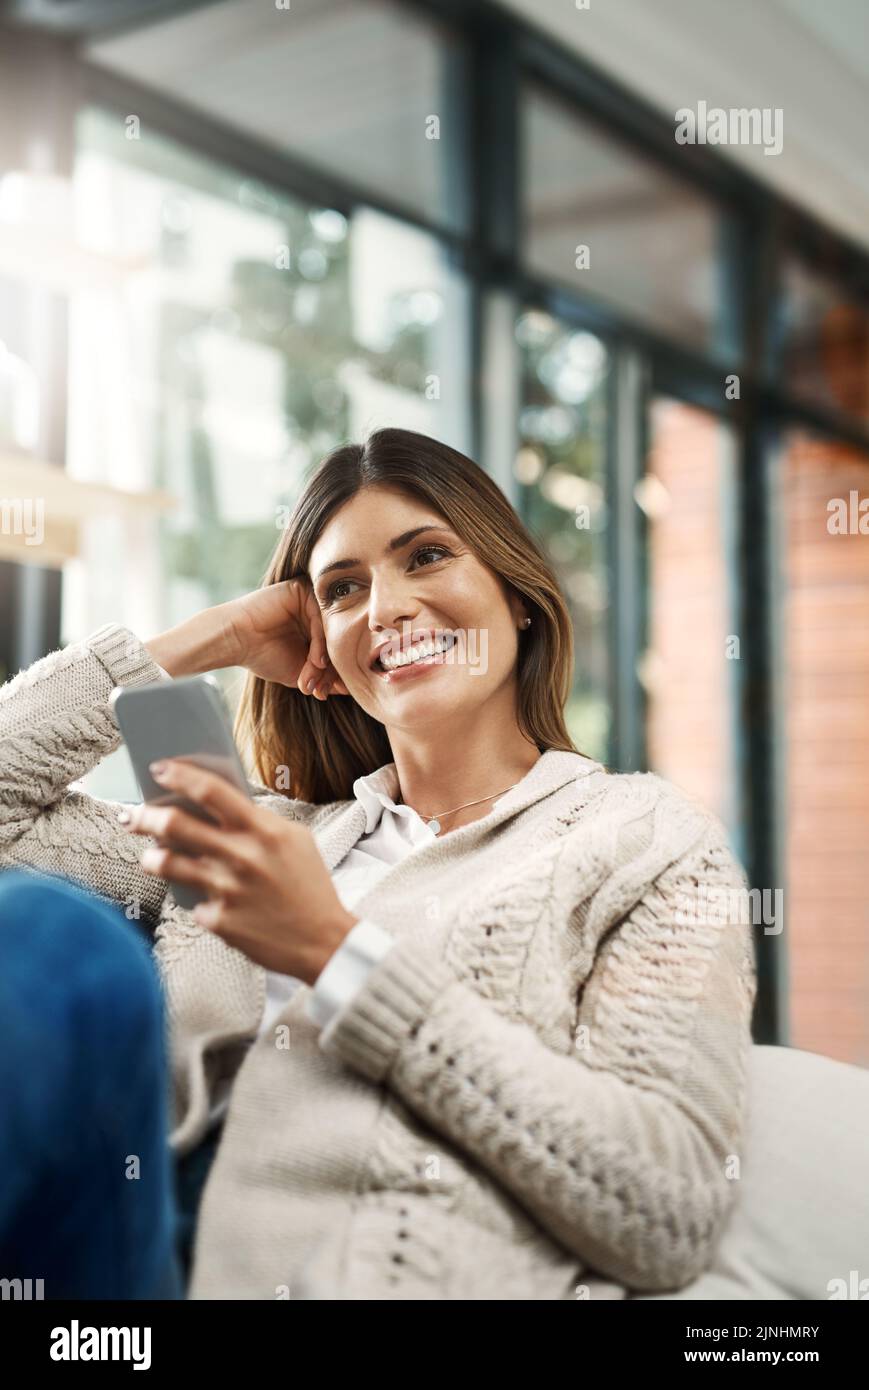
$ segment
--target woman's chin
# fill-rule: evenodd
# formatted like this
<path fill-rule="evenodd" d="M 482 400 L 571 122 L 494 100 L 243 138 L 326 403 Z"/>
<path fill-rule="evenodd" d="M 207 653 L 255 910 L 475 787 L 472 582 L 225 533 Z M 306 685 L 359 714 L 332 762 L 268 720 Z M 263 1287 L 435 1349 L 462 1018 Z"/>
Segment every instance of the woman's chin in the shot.
<path fill-rule="evenodd" d="M 446 693 L 440 697 L 427 692 L 424 696 L 421 690 L 419 694 L 404 692 L 396 697 L 381 702 L 376 717 L 387 726 L 391 724 L 405 731 L 422 731 L 454 724 L 468 714 L 467 702 L 457 698 L 454 692 Z M 443 753 L 448 754 L 446 746 Z"/>

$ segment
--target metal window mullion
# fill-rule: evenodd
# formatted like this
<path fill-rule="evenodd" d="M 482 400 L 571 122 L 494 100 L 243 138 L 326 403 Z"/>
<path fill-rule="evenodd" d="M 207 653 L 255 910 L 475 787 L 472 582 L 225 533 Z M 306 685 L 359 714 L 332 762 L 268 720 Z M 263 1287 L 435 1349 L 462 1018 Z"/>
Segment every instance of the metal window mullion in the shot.
<path fill-rule="evenodd" d="M 740 658 L 738 673 L 740 722 L 737 758 L 743 829 L 743 859 L 751 888 L 762 892 L 781 885 L 783 862 L 781 841 L 783 724 L 780 699 L 781 661 L 776 626 L 783 610 L 779 537 L 776 526 L 772 464 L 777 427 L 759 392 L 744 384 L 739 407 L 736 491 Z M 751 381 L 761 379 L 768 354 L 777 294 L 778 230 L 776 214 L 771 210 L 761 219 L 744 257 L 742 285 L 747 327 L 747 363 Z M 783 1044 L 787 1034 L 787 935 L 766 934 L 759 923 L 754 931 L 759 979 L 752 1030 L 756 1043 Z"/>
<path fill-rule="evenodd" d="M 646 700 L 639 674 L 639 665 L 646 643 L 648 626 L 646 573 L 647 569 L 645 519 L 636 499 L 635 489 L 645 469 L 649 370 L 642 355 L 629 346 L 614 348 L 608 386 L 609 425 L 607 447 L 608 518 L 607 549 L 610 580 L 609 626 L 611 719 L 608 764 L 621 772 L 646 769 Z"/>
<path fill-rule="evenodd" d="M 780 636 L 776 630 L 776 613 L 781 614 L 782 598 L 780 549 L 772 500 L 771 461 L 775 441 L 772 426 L 752 416 L 744 420 L 739 442 L 736 492 L 738 548 L 740 660 L 738 670 L 740 690 L 740 737 L 736 748 L 742 812 L 742 856 L 752 890 L 772 889 L 781 885 L 782 737 L 780 691 L 781 679 Z M 758 926 L 755 931 L 758 985 L 753 1034 L 757 1043 L 782 1044 L 787 1040 L 787 979 L 786 934 L 768 935 Z"/>
<path fill-rule="evenodd" d="M 470 158 L 468 162 L 473 190 L 467 263 L 472 295 L 472 391 L 475 413 L 475 454 L 518 510 L 522 506 L 513 466 L 517 446 L 520 397 L 520 361 L 515 334 L 516 317 L 521 306 L 515 289 L 520 237 L 520 175 L 518 76 L 514 41 L 508 32 L 494 39 L 478 32 L 471 42 L 469 129 Z"/>

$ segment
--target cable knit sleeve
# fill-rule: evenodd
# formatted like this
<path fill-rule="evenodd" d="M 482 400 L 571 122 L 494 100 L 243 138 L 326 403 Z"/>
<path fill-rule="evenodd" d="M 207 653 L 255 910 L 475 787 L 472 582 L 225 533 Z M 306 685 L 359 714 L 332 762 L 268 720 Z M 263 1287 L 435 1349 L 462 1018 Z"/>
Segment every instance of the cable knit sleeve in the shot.
<path fill-rule="evenodd" d="M 420 1117 L 470 1155 L 526 1208 L 552 1236 L 587 1265 L 638 1291 L 664 1291 L 681 1287 L 708 1267 L 734 1201 L 744 1132 L 746 1081 L 756 980 L 754 943 L 747 917 L 745 873 L 730 852 L 719 822 L 707 815 L 703 833 L 643 887 L 626 913 L 598 924 L 591 965 L 569 982 L 576 1006 L 559 1052 L 529 1022 L 504 1016 L 447 965 L 441 949 L 417 935 L 402 937 L 371 973 L 357 996 L 321 1038 L 321 1048 L 376 1082 L 383 1082 Z M 569 856 L 581 841 L 570 836 L 553 863 L 552 892 L 541 897 L 542 929 L 576 944 L 595 920 L 595 904 L 574 880 L 574 908 L 564 908 L 563 885 L 571 882 Z"/>
<path fill-rule="evenodd" d="M 46 655 L 0 687 L 0 867 L 22 867 L 69 876 L 116 903 L 135 905 L 142 916 L 158 919 L 167 887 L 166 881 L 144 873 L 138 865 L 147 837 L 131 837 L 117 822 L 118 803 L 93 797 L 72 785 L 118 747 L 122 739 L 107 701 L 115 685 L 136 685 L 159 680 L 160 670 L 141 641 L 129 629 L 110 622 L 81 641 Z"/>

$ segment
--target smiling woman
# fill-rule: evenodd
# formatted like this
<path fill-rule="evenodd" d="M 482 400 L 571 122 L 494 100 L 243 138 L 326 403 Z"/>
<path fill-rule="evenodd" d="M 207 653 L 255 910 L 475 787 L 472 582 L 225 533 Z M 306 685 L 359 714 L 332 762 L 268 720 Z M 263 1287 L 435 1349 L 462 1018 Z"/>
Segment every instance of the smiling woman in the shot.
<path fill-rule="evenodd" d="M 658 776 L 610 771 L 571 746 L 562 717 L 572 678 L 572 636 L 564 600 L 544 557 L 495 483 L 468 458 L 426 436 L 389 428 L 329 455 L 308 483 L 258 589 L 145 642 L 116 622 L 39 661 L 0 690 L 0 862 L 67 876 L 154 924 L 153 954 L 168 1005 L 174 1151 L 194 1299 L 586 1299 L 681 1289 L 710 1265 L 737 1194 L 756 975 L 751 928 L 743 911 L 744 875 L 719 821 Z M 154 980 L 138 980 L 154 1019 L 146 1041 L 123 988 L 124 918 L 54 882 L 10 876 L 0 897 L 0 979 L 20 978 L 33 1010 L 0 1009 L 1 1094 L 15 1118 L 0 1130 L 0 1241 L 27 1250 L 40 1223 L 39 1270 L 51 1288 L 113 1287 L 103 1250 L 119 1249 L 108 1192 L 121 1185 L 149 1249 L 148 1271 L 126 1287 L 153 1289 L 173 1247 L 161 1102 L 165 1093 Z M 87 796 L 73 783 L 118 744 L 111 690 L 237 663 L 249 671 L 238 727 L 258 776 L 249 799 L 207 770 L 168 759 L 165 784 L 213 814 L 208 824 L 177 806 L 125 808 Z M 101 1168 L 85 1141 L 95 1100 L 116 1126 Z M 112 1154 L 148 1154 L 149 1185 L 122 1183 Z M 209 899 L 190 915 L 174 901 L 168 880 L 198 885 Z M 48 968 L 43 952 L 61 948 L 89 969 Z M 79 1117 L 74 1182 L 66 1169 L 70 1112 Z M 107 1049 L 89 1023 L 98 1017 L 114 1030 Z M 9 1143 L 27 1118 L 30 1143 Z"/>
<path fill-rule="evenodd" d="M 355 779 L 395 759 L 406 804 L 451 808 L 473 794 L 504 789 L 531 767 L 545 748 L 575 751 L 562 717 L 573 669 L 573 635 L 565 601 L 545 556 L 494 481 L 470 459 L 436 440 L 401 429 L 381 429 L 363 444 L 340 447 L 323 461 L 295 507 L 265 575 L 264 586 L 295 578 L 312 586 L 330 662 L 320 688 L 326 694 L 344 691 L 351 697 L 316 704 L 249 674 L 236 719 L 236 733 L 265 784 L 274 786 L 277 768 L 289 768 L 291 795 L 315 803 L 350 797 Z M 452 830 L 490 809 L 485 805 L 449 821 Z M 440 654 L 419 644 L 451 637 L 450 652 Z"/>

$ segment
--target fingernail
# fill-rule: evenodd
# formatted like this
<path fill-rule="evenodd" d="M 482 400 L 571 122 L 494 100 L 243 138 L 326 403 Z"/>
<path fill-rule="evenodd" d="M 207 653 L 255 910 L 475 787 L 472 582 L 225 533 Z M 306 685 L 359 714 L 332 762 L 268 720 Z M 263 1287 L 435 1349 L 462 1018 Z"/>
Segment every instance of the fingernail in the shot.
<path fill-rule="evenodd" d="M 308 693 L 312 693 L 316 684 L 318 679 L 316 676 L 311 676 L 308 680 L 305 687 Z"/>
<path fill-rule="evenodd" d="M 122 808 L 117 814 L 118 821 L 124 824 L 129 823 L 131 819 L 130 813 Z"/>
<path fill-rule="evenodd" d="M 167 772 L 167 764 L 165 760 L 159 760 L 149 764 L 149 770 L 154 778 L 158 780 Z"/>

